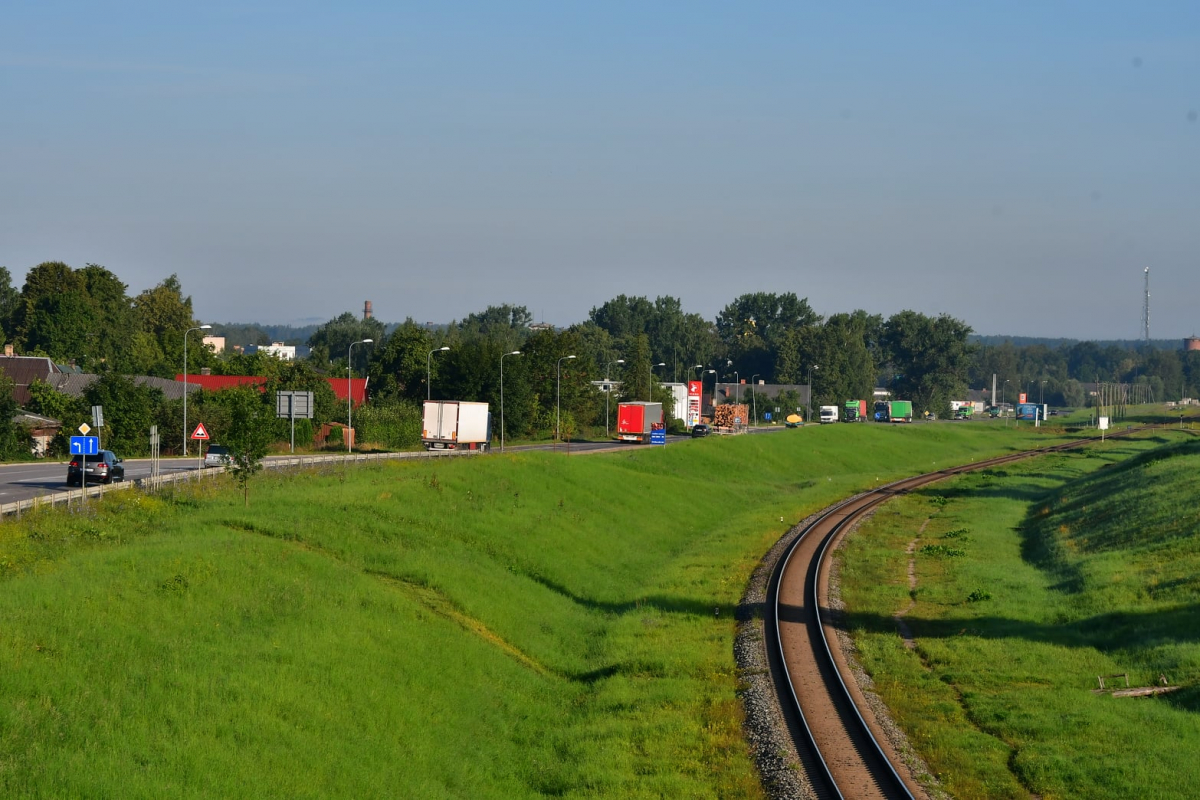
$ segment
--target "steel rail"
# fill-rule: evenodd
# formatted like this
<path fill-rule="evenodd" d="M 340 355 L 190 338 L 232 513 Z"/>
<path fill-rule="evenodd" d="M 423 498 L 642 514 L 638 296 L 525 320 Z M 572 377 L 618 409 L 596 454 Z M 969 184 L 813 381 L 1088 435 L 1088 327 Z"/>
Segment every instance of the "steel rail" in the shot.
<path fill-rule="evenodd" d="M 865 737 L 872 747 L 862 762 L 884 794 L 912 799 L 913 795 L 875 735 L 854 698 L 846 679 L 839 668 L 821 614 L 820 591 L 820 574 L 824 567 L 824 559 L 833 544 L 866 513 L 895 496 L 928 484 L 966 473 L 1054 452 L 1059 452 L 1100 441 L 1100 437 L 1089 437 L 1052 446 L 1019 452 L 897 480 L 847 499 L 824 510 L 795 537 L 775 568 L 773 597 L 776 649 L 791 703 L 780 697 L 780 707 L 796 716 L 805 735 L 805 741 L 796 743 L 798 749 L 803 746 L 814 756 L 821 773 L 817 778 L 838 798 L 844 797 L 801 705 L 788 663 L 781 622 L 781 595 L 790 563 L 800 544 L 824 523 L 838 513 L 846 515 L 826 533 L 813 559 L 802 572 L 806 581 L 812 576 L 811 599 L 813 610 L 812 624 L 816 626 L 822 646 L 815 654 L 823 659 L 819 665 L 832 671 L 840 688 L 838 699 L 848 704 L 853 713 L 854 734 Z M 866 762 L 868 758 L 880 760 L 887 768 L 882 776 Z M 1110 434 L 1109 438 L 1124 436 L 1152 425 Z M 837 689 L 826 687 L 831 699 Z"/>

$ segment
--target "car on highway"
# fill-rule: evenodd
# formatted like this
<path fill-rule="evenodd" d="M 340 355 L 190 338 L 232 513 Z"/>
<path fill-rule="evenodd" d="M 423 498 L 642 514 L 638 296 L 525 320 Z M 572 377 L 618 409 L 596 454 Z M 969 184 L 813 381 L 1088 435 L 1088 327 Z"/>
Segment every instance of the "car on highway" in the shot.
<path fill-rule="evenodd" d="M 229 462 L 229 455 L 227 447 L 219 445 L 211 445 L 208 449 L 204 461 L 204 467 L 213 467 L 226 466 Z"/>
<path fill-rule="evenodd" d="M 709 425 L 700 423 L 693 426 L 691 430 L 691 438 L 697 438 L 704 437 L 710 435 L 711 429 Z"/>
<path fill-rule="evenodd" d="M 122 459 L 109 450 L 101 450 L 93 455 L 74 455 L 68 465 L 67 486 L 81 486 L 86 482 L 110 484 L 114 481 L 124 482 L 125 476 L 125 468 Z"/>

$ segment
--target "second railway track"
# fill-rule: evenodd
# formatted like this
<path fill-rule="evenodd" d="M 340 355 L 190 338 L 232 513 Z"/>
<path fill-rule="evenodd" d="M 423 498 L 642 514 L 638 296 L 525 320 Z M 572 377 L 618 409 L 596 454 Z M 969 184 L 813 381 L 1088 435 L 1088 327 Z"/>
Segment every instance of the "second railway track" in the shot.
<path fill-rule="evenodd" d="M 856 496 L 823 511 L 798 534 L 779 561 L 768 586 L 769 609 L 764 622 L 768 659 L 777 689 L 779 704 L 814 791 L 819 797 L 861 799 L 926 797 L 925 792 L 909 775 L 868 707 L 837 643 L 837 631 L 828 609 L 829 563 L 825 557 L 843 534 L 868 512 L 892 497 L 952 476 L 1090 443 L 1093 439 L 1083 439 L 1046 448 L 1012 454 L 900 480 Z"/>

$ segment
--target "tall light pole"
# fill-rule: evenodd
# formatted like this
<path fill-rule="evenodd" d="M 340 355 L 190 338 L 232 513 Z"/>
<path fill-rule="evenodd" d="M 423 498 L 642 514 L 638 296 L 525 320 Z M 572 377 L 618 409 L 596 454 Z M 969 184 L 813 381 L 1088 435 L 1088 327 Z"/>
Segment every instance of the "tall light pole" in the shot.
<path fill-rule="evenodd" d="M 819 369 L 819 365 L 814 365 L 810 366 L 809 375 L 808 398 L 805 424 L 811 421 L 811 406 L 813 383 L 812 379 L 813 371 Z"/>
<path fill-rule="evenodd" d="M 431 400 L 431 362 L 432 354 L 438 352 L 447 351 L 450 349 L 447 345 L 430 351 L 427 356 L 427 400 Z"/>
<path fill-rule="evenodd" d="M 716 369 L 709 369 L 704 372 L 707 373 L 712 373 L 714 376 L 714 400 L 713 404 L 714 408 L 714 416 L 715 414 L 715 408 L 717 404 L 717 393 L 718 389 L 717 385 L 719 381 L 718 374 Z"/>
<path fill-rule="evenodd" d="M 504 452 L 504 439 L 505 435 L 504 418 L 504 389 L 503 366 L 503 359 L 507 356 L 516 356 L 521 355 L 521 351 L 517 350 L 502 354 L 500 358 L 500 398 L 501 420 L 500 430 L 501 446 L 501 452 Z"/>
<path fill-rule="evenodd" d="M 757 373 L 752 376 L 751 386 L 756 388 L 752 388 L 753 418 L 753 423 L 756 428 L 757 426 L 757 414 L 756 407 L 757 391 L 756 389 L 757 385 L 756 380 L 760 373 Z"/>
<path fill-rule="evenodd" d="M 568 355 L 558 359 L 556 367 L 556 443 L 561 437 L 561 428 L 560 424 L 561 414 L 561 362 L 564 360 L 571 360 L 577 357 L 574 355 Z"/>
<path fill-rule="evenodd" d="M 610 437 L 610 402 L 609 398 L 611 393 L 611 382 L 609 370 L 613 364 L 625 364 L 625 359 L 619 359 L 607 362 L 606 367 L 605 379 L 609 389 L 605 392 L 606 402 L 606 438 Z"/>
<path fill-rule="evenodd" d="M 1040 381 L 1039 405 L 1044 404 L 1044 387 L 1048 380 L 1044 379 Z"/>
<path fill-rule="evenodd" d="M 348 453 L 352 453 L 353 441 L 352 412 L 352 349 L 355 344 L 373 343 L 373 339 L 367 338 L 351 343 L 348 347 L 348 382 L 347 386 L 348 406 L 348 414 L 346 442 L 347 443 Z"/>
<path fill-rule="evenodd" d="M 735 377 L 735 404 L 740 404 L 740 374 L 735 369 L 734 373 Z"/>
<path fill-rule="evenodd" d="M 185 331 L 183 344 L 184 348 L 183 381 L 184 385 L 183 390 L 183 426 L 184 430 L 183 441 L 183 455 L 187 457 L 188 430 L 187 415 L 187 399 L 188 395 L 187 388 L 188 369 L 187 350 L 188 334 L 193 331 L 198 330 L 208 330 L 212 328 L 212 325 L 203 325 L 189 328 Z"/>
<path fill-rule="evenodd" d="M 652 364 L 649 369 L 648 396 L 648 402 L 652 400 L 652 390 L 653 370 L 654 368 L 666 366 L 664 361 L 657 364 Z"/>

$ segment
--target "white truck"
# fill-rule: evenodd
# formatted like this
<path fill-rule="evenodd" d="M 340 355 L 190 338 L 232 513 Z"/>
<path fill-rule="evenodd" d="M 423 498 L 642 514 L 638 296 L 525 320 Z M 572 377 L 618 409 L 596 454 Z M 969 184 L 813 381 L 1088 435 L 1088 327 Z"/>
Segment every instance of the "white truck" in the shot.
<path fill-rule="evenodd" d="M 422 443 L 427 450 L 461 450 L 488 451 L 491 439 L 491 417 L 487 403 L 460 401 L 427 401 L 424 405 Z"/>
<path fill-rule="evenodd" d="M 839 421 L 839 407 L 835 405 L 824 405 L 819 407 L 819 420 L 820 424 L 835 423 Z"/>

